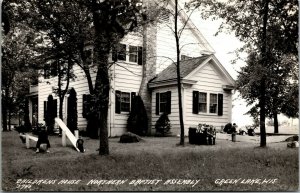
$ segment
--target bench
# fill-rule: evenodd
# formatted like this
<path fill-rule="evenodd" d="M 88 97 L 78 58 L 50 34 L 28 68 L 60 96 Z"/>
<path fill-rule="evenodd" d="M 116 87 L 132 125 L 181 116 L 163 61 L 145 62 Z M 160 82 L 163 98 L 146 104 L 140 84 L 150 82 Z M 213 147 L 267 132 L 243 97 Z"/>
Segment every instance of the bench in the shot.
<path fill-rule="evenodd" d="M 38 140 L 38 138 L 34 136 L 32 136 L 28 134 L 24 135 L 20 135 L 20 136 L 25 137 L 26 141 L 26 148 L 30 148 L 30 140 L 37 142 Z"/>

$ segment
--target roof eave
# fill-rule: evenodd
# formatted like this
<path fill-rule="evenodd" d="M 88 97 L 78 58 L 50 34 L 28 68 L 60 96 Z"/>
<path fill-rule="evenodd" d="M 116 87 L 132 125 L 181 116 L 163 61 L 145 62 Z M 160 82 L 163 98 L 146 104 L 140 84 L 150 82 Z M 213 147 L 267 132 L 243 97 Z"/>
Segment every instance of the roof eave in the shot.
<path fill-rule="evenodd" d="M 148 88 L 151 89 L 161 87 L 170 86 L 177 85 L 177 79 L 168 79 L 170 80 L 165 80 L 153 82 L 149 82 L 148 84 Z M 185 79 L 181 79 L 181 83 L 185 85 L 192 85 L 197 83 L 197 81 L 193 80 Z"/>

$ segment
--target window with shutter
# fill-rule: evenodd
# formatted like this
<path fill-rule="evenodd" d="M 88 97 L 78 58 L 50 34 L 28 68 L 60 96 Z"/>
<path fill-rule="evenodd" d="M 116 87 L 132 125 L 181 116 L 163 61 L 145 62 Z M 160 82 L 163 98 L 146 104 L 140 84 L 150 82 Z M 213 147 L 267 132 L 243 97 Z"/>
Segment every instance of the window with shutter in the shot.
<path fill-rule="evenodd" d="M 122 112 L 130 112 L 131 103 L 135 96 L 135 92 L 129 93 L 131 92 L 122 92 L 117 90 L 115 94 L 115 112 L 119 114 Z"/>
<path fill-rule="evenodd" d="M 194 114 L 203 113 L 217 114 L 220 116 L 224 115 L 223 114 L 223 94 L 205 93 L 206 92 L 193 91 L 193 112 Z M 209 107 L 207 110 L 207 106 L 209 100 Z"/>

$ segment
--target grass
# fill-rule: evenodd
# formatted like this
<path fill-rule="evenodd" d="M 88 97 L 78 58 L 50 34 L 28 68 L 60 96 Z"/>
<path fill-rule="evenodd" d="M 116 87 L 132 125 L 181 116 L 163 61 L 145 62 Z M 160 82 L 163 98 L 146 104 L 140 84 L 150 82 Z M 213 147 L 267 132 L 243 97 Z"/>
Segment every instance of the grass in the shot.
<path fill-rule="evenodd" d="M 21 191 L 294 191 L 298 190 L 298 149 L 286 149 L 286 142 L 269 144 L 268 148 L 258 148 L 256 143 L 235 143 L 225 140 L 217 140 L 217 146 L 197 146 L 188 144 L 183 147 L 178 147 L 179 138 L 172 137 L 160 138 L 146 137 L 144 142 L 133 144 L 124 144 L 118 143 L 118 138 L 110 138 L 110 156 L 99 156 L 97 150 L 98 140 L 85 139 L 86 154 L 78 153 L 70 146 L 61 148 L 61 142 L 59 137 L 51 136 L 50 141 L 52 146 L 50 154 L 35 154 L 33 149 L 26 149 L 18 137 L 16 132 L 2 132 L 2 190 L 7 191 L 20 191 L 16 185 L 17 179 L 47 179 L 59 181 L 63 179 L 72 180 L 81 180 L 79 184 L 73 185 L 34 185 Z M 216 179 L 278 179 L 275 184 L 240 184 L 235 185 L 229 184 L 219 185 L 215 183 Z M 167 185 L 163 183 L 169 179 L 182 179 L 201 180 L 194 188 L 190 185 Z M 104 180 L 128 180 L 124 185 L 86 185 L 91 179 Z M 156 185 L 147 184 L 134 186 L 129 184 L 130 181 L 140 179 L 163 180 Z"/>

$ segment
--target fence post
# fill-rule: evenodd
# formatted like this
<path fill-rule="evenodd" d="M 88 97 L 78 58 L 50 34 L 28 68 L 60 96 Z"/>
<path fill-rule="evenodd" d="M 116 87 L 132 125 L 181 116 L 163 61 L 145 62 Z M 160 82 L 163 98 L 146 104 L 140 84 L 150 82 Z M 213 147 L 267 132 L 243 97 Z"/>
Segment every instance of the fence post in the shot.
<path fill-rule="evenodd" d="M 76 130 L 73 132 L 75 133 L 75 137 L 78 139 L 79 139 L 79 132 L 80 131 Z"/>
<path fill-rule="evenodd" d="M 30 143 L 29 136 L 30 135 L 26 134 L 26 148 L 29 149 L 30 147 Z"/>
<path fill-rule="evenodd" d="M 62 146 L 65 147 L 66 145 L 66 132 L 64 131 L 62 131 Z"/>

